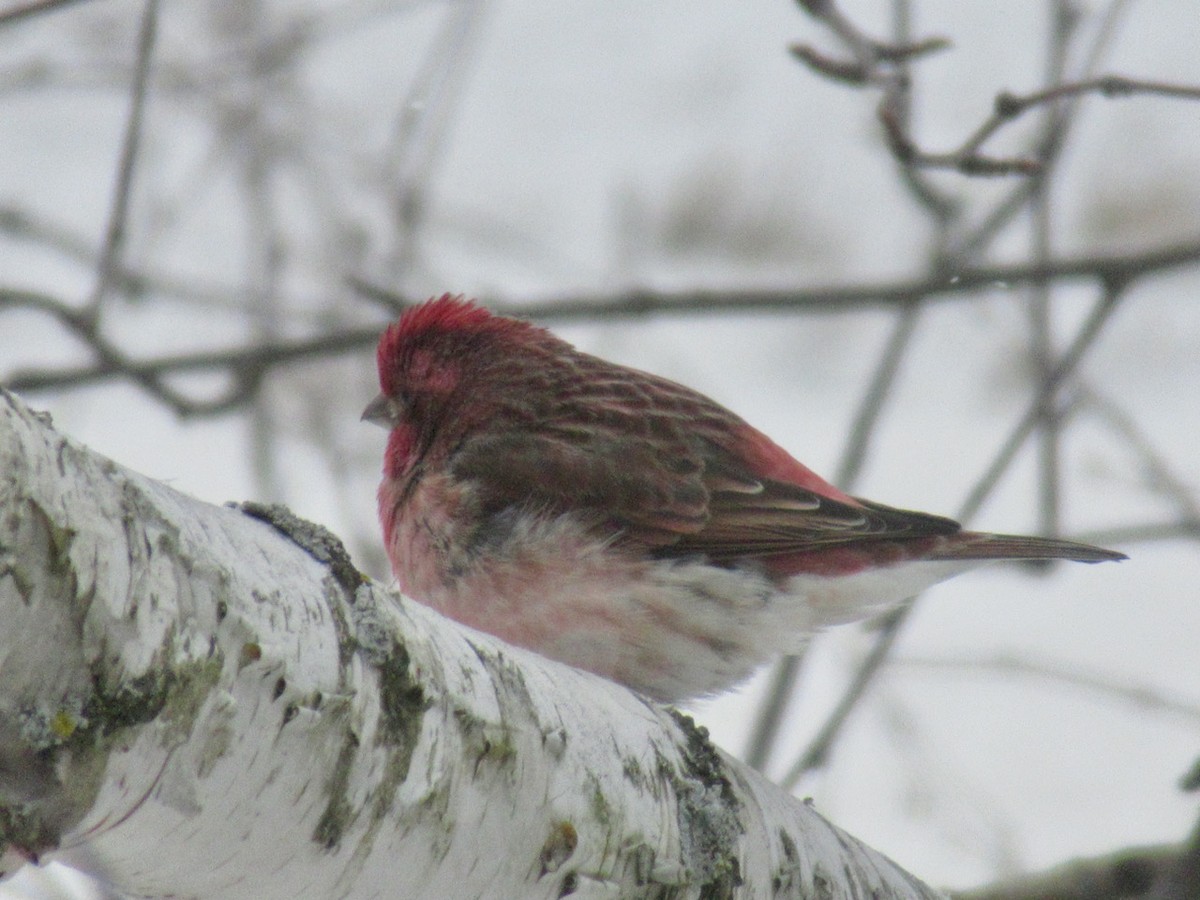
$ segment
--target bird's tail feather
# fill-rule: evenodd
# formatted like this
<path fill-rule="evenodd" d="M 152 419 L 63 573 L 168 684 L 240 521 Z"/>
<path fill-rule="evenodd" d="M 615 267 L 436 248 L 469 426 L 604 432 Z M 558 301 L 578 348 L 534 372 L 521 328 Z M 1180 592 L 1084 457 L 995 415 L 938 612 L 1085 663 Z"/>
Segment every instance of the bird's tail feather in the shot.
<path fill-rule="evenodd" d="M 1090 563 L 1128 559 L 1125 554 L 1086 544 L 1069 540 L 975 532 L 962 532 L 946 540 L 932 552 L 931 558 L 945 560 L 987 560 L 992 559 L 1047 560 L 1058 559 Z"/>

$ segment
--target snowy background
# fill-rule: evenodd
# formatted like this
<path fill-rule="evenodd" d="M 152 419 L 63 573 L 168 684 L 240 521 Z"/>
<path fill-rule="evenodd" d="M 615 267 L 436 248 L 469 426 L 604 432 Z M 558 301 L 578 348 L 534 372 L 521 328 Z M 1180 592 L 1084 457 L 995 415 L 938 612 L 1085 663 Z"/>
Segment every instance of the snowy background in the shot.
<path fill-rule="evenodd" d="M 936 230 L 902 183 L 875 116 L 878 93 L 820 78 L 786 51 L 798 41 L 838 54 L 839 44 L 789 0 L 616 0 L 161 2 L 119 270 L 92 308 L 126 130 L 144 2 L 95 0 L 6 21 L 25 2 L 0 3 L 0 383 L 20 384 L 30 373 L 95 368 L 95 352 L 60 312 L 95 308 L 100 335 L 130 359 L 152 359 L 384 325 L 389 314 L 353 285 L 363 281 L 414 299 L 449 290 L 474 295 L 499 308 L 638 290 L 805 288 L 923 278 Z M 1060 566 L 1042 574 L 998 567 L 945 584 L 922 598 L 895 655 L 835 746 L 831 762 L 796 786 L 828 817 L 934 885 L 965 886 L 1134 845 L 1182 840 L 1200 805 L 1177 784 L 1200 754 L 1200 302 L 1200 264 L 1138 281 L 1086 357 L 1061 445 L 1060 524 L 1064 535 L 1113 541 L 1133 558 L 1120 566 Z M 124 464 L 213 503 L 249 498 L 282 502 L 344 536 L 363 569 L 385 575 L 374 519 L 374 490 L 384 435 L 357 420 L 375 390 L 371 346 L 274 368 L 246 403 L 223 413 L 202 408 L 234 387 L 227 373 L 173 373 L 166 383 L 198 407 L 184 416 L 125 377 L 21 392 L 67 433 Z M 583 349 L 682 381 L 732 407 L 821 473 L 836 474 L 854 417 L 895 320 L 893 310 L 664 315 L 546 322 Z M 1028 288 L 997 283 L 990 290 L 936 299 L 921 313 L 853 491 L 884 503 L 954 515 L 1024 410 L 1034 388 Z M 1142 96 L 1083 100 L 1048 191 L 1048 244 L 1054 257 L 1144 250 L 1200 240 L 1200 101 Z M 914 35 L 950 37 L 952 48 L 914 63 L 913 131 L 922 148 L 952 149 L 988 115 L 995 94 L 1044 86 L 1051 2 L 912 2 Z M 1066 69 L 1078 73 L 1099 41 L 1097 72 L 1200 85 L 1200 8 L 1191 0 L 1080 4 Z M 852 626 L 823 637 L 807 662 L 767 771 L 781 777 L 806 745 L 873 637 Z M 1037 443 L 1029 443 L 971 524 L 1002 531 L 1040 531 Z M 728 752 L 744 753 L 766 677 L 692 710 Z M 931 180 L 961 202 L 963 230 L 982 219 L 1016 182 L 939 173 Z M 1051 341 L 1065 347 L 1097 299 L 1096 284 L 1055 285 L 1050 306 Z M 976 264 L 1030 260 L 1034 219 L 1016 217 Z M 844 13 L 872 34 L 889 35 L 891 3 L 845 0 Z M 998 134 L 989 153 L 1023 153 L 1040 121 L 1035 111 Z M 0 896 L 52 896 L 51 888 L 22 877 Z M 1135 540 L 1134 526 L 1166 524 L 1167 537 Z"/>

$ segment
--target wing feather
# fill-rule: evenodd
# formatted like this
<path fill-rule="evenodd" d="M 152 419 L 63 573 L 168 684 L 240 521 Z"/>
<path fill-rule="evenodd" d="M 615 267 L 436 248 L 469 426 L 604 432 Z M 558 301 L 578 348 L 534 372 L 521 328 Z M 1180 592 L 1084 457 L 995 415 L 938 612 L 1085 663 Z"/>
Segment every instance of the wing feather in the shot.
<path fill-rule="evenodd" d="M 521 416 L 498 416 L 486 430 L 473 432 L 451 455 L 449 465 L 456 476 L 475 483 L 482 516 L 509 517 L 515 507 L 551 514 L 576 513 L 606 538 L 640 545 L 660 556 L 706 555 L 716 561 L 794 553 L 865 540 L 891 540 L 950 534 L 961 529 L 951 519 L 905 511 L 848 497 L 810 473 L 736 415 L 687 387 L 642 372 L 633 380 L 621 368 L 579 354 L 576 369 L 566 374 L 555 390 L 526 393 L 554 398 L 542 408 L 518 407 Z M 804 472 L 810 484 L 803 486 L 759 473 Z M 811 489 L 823 485 L 834 497 Z M 763 461 L 764 448 L 777 457 Z"/>

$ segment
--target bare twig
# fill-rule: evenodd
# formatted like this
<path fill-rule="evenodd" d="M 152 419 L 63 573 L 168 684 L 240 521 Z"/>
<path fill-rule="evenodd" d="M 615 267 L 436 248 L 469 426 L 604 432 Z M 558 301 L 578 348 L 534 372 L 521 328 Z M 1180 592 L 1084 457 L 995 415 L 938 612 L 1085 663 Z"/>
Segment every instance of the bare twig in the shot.
<path fill-rule="evenodd" d="M 832 0 L 798 0 L 799 4 L 808 14 L 828 27 L 851 57 L 848 61 L 835 59 L 807 45 L 795 44 L 788 49 L 799 59 L 820 73 L 841 80 L 857 84 L 889 82 L 895 75 L 887 66 L 908 61 L 949 47 L 949 40 L 937 37 L 915 40 L 904 39 L 891 42 L 879 41 L 868 36 L 843 14 Z"/>
<path fill-rule="evenodd" d="M 16 22 L 26 18 L 49 12 L 53 12 L 65 7 L 80 2 L 80 0 L 31 0 L 31 2 L 24 3 L 0 12 L 0 26 Z"/>
<path fill-rule="evenodd" d="M 1026 205 L 1037 184 L 1034 179 L 1026 178 L 1017 181 L 1010 190 L 979 223 L 947 247 L 946 254 L 948 259 L 960 265 L 979 256 L 990 243 Z M 1043 121 L 1039 135 L 1034 139 L 1030 156 L 1040 161 L 1043 171 L 1051 167 L 1061 154 L 1077 117 L 1078 106 L 1076 102 L 1068 101 L 1050 107 Z M 1094 37 L 1074 78 L 1079 81 L 1091 78 L 1116 34 L 1121 15 L 1128 5 L 1128 0 L 1112 0 L 1103 15 Z"/>
<path fill-rule="evenodd" d="M 847 490 L 852 490 L 865 465 L 871 437 L 893 386 L 901 363 L 914 335 L 921 307 L 915 302 L 898 312 L 891 332 L 854 418 L 835 478 L 835 483 Z"/>
<path fill-rule="evenodd" d="M 436 167 L 445 157 L 443 146 L 450 132 L 454 117 L 461 107 L 460 100 L 477 56 L 471 47 L 480 37 L 486 6 L 478 0 L 466 0 L 451 8 L 436 41 L 400 105 L 390 180 L 394 194 L 393 207 L 398 233 L 397 249 L 391 267 L 393 275 L 403 278 L 411 275 L 417 256 L 417 241 L 426 211 L 426 195 L 432 184 Z"/>
<path fill-rule="evenodd" d="M 866 656 L 858 666 L 834 708 L 826 717 L 817 733 L 779 783 L 784 790 L 792 790 L 806 773 L 824 765 L 835 742 L 850 715 L 856 707 L 887 658 L 899 634 L 904 617 L 895 614 L 912 608 L 904 605 L 888 617 Z"/>
<path fill-rule="evenodd" d="M 901 181 L 932 221 L 934 228 L 932 243 L 943 255 L 950 230 L 962 212 L 962 203 L 922 170 L 905 162 L 902 158 L 896 157 Z M 900 131 L 907 134 L 910 130 L 917 83 L 913 73 L 913 58 L 902 57 L 895 60 L 896 78 L 887 85 L 878 112 L 896 123 Z M 908 44 L 912 39 L 912 13 L 910 0 L 893 0 L 893 33 L 896 44 Z"/>
<path fill-rule="evenodd" d="M 922 150 L 912 139 L 887 107 L 881 107 L 879 115 L 891 153 L 906 166 L 934 170 L 941 169 L 954 171 L 969 176 L 1033 175 L 1040 170 L 1040 163 L 1036 160 L 1023 157 L 991 157 L 978 152 L 963 153 L 961 149 L 939 153 Z"/>
<path fill-rule="evenodd" d="M 1146 685 L 1132 685 L 1126 677 L 1115 678 L 1106 674 L 1050 662 L 1039 662 L 1023 657 L 999 654 L 988 657 L 897 657 L 887 664 L 901 669 L 916 670 L 947 671 L 985 676 L 996 674 L 1041 680 L 1080 689 L 1099 696 L 1120 700 L 1141 709 L 1167 713 L 1200 722 L 1200 705 L 1167 694 L 1156 688 Z"/>
<path fill-rule="evenodd" d="M 1102 96 L 1108 98 L 1121 98 L 1139 95 L 1154 95 L 1166 98 L 1200 100 L 1200 87 L 1110 74 L 1073 82 L 1060 84 L 1044 90 L 1021 95 L 1004 92 L 996 97 L 996 117 L 1003 119 L 1013 118 L 1038 105 L 1055 102 L 1067 97 L 1086 94 Z"/>
<path fill-rule="evenodd" d="M 1024 95 L 1002 92 L 996 96 L 993 111 L 956 150 L 944 153 L 921 152 L 901 133 L 892 136 L 904 153 L 922 167 L 954 169 L 965 174 L 999 175 L 1006 174 L 1035 174 L 1042 165 L 1037 159 L 1024 157 L 995 159 L 981 155 L 980 148 L 1003 127 L 1028 111 L 1037 107 L 1084 95 L 1097 95 L 1109 98 L 1129 97 L 1138 94 L 1149 94 L 1163 97 L 1194 100 L 1200 99 L 1200 87 L 1137 79 L 1118 75 L 1106 75 L 1084 80 L 1059 84 L 1043 90 Z"/>
<path fill-rule="evenodd" d="M 133 297 L 152 293 L 158 299 L 184 302 L 201 306 L 240 310 L 244 305 L 243 289 L 237 286 L 207 283 L 195 277 L 172 277 L 165 274 L 132 267 L 127 260 L 117 260 L 112 276 L 111 288 Z M 68 226 L 54 222 L 36 212 L 13 205 L 1 205 L 0 210 L 0 233 L 53 251 L 65 260 L 93 269 L 99 268 L 98 251 L 93 241 Z"/>
<path fill-rule="evenodd" d="M 1146 94 L 1180 99 L 1200 99 L 1200 87 L 1116 75 L 1086 76 L 1074 81 L 1056 80 L 1050 87 L 1023 96 L 1004 91 L 996 96 L 992 113 L 954 150 L 936 153 L 921 148 L 910 134 L 905 97 L 911 79 L 897 67 L 929 52 L 946 48 L 950 42 L 940 38 L 886 43 L 870 39 L 829 0 L 799 3 L 803 9 L 830 28 L 850 56 L 840 60 L 806 45 L 792 45 L 791 53 L 820 75 L 857 86 L 875 86 L 884 90 L 878 113 L 890 149 L 904 169 L 952 170 L 968 176 L 1034 175 L 1043 165 L 1042 155 L 997 157 L 985 154 L 981 149 L 1000 129 L 1032 108 L 1087 94 L 1111 98 Z M 1057 16 L 1064 51 L 1078 15 L 1073 8 L 1059 5 Z"/>
<path fill-rule="evenodd" d="M 130 109 L 121 150 L 102 250 L 99 257 L 96 281 L 87 303 L 81 309 L 69 309 L 65 304 L 60 306 L 57 317 L 87 343 L 99 359 L 99 365 L 123 372 L 165 403 L 180 412 L 189 410 L 192 403 L 155 377 L 139 372 L 118 348 L 102 335 L 100 325 L 101 306 L 120 270 L 120 260 L 124 247 L 129 201 L 140 141 L 153 49 L 157 32 L 158 0 L 146 0 L 139 30 Z"/>
<path fill-rule="evenodd" d="M 810 288 L 719 288 L 678 291 L 631 290 L 617 295 L 570 295 L 519 306 L 496 301 L 492 306 L 508 314 L 555 322 L 622 319 L 656 315 L 699 315 L 734 312 L 801 312 L 844 313 L 909 306 L 916 300 L 960 298 L 987 289 L 1010 289 L 1029 284 L 1113 281 L 1131 283 L 1143 277 L 1200 262 L 1200 234 L 1194 238 L 1139 253 L 1089 255 L 1062 258 L 1044 263 L 944 268 L 934 275 L 908 280 Z M 380 305 L 398 312 L 421 299 L 396 294 L 360 279 L 351 285 Z"/>
<path fill-rule="evenodd" d="M 1049 402 L 1062 384 L 1072 375 L 1125 295 L 1125 284 L 1118 282 L 1108 282 L 1103 295 L 1077 333 L 1075 339 L 1042 381 L 1034 399 L 995 456 L 992 463 L 971 490 L 957 513 L 961 519 L 969 519 L 977 512 L 1009 466 L 1022 445 L 1035 428 L 1045 404 Z"/>
<path fill-rule="evenodd" d="M 801 673 L 803 657 L 796 655 L 789 655 L 778 660 L 773 666 L 764 699 L 757 711 L 742 756 L 747 764 L 758 770 L 764 770 L 777 740 L 788 705 Z"/>
<path fill-rule="evenodd" d="M 1042 394 L 1047 398 L 1040 408 L 1037 429 L 1039 534 L 1055 535 L 1059 532 L 1061 421 L 1058 402 L 1054 392 L 1043 389 Z M 1031 361 L 1038 378 L 1044 384 L 1053 372 L 1054 350 L 1051 327 L 1052 290 L 1049 284 L 1030 285 L 1028 292 Z M 1033 178 L 1030 194 L 1031 233 L 1030 257 L 1036 262 L 1046 262 L 1052 257 L 1052 213 L 1049 177 L 1055 156 Z M 1052 85 L 1059 84 L 1065 76 L 1069 44 L 1077 24 L 1078 14 L 1071 0 L 1057 0 L 1051 5 L 1052 19 L 1047 49 L 1046 82 Z"/>
<path fill-rule="evenodd" d="M 1163 455 L 1154 447 L 1149 438 L 1133 417 L 1111 398 L 1100 394 L 1096 389 L 1084 386 L 1081 393 L 1087 412 L 1098 417 L 1116 431 L 1136 454 L 1144 470 L 1146 485 L 1151 491 L 1167 498 L 1175 505 L 1185 522 L 1200 522 L 1200 502 L 1196 495 L 1196 488 L 1188 485 L 1173 469 Z"/>
<path fill-rule="evenodd" d="M 1132 544 L 1178 540 L 1200 541 L 1200 518 L 1185 518 L 1175 521 L 1159 523 L 1129 524 L 1080 532 L 1077 536 L 1079 540 L 1103 546 L 1110 545 L 1118 545 L 1127 546 Z"/>
<path fill-rule="evenodd" d="M 100 307 L 109 290 L 120 267 L 120 259 L 124 249 L 132 183 L 142 137 L 144 116 L 151 63 L 157 30 L 159 0 L 146 0 L 139 32 L 130 105 L 117 170 L 110 211 L 100 257 L 96 282 L 84 313 L 93 318 L 98 317 Z"/>

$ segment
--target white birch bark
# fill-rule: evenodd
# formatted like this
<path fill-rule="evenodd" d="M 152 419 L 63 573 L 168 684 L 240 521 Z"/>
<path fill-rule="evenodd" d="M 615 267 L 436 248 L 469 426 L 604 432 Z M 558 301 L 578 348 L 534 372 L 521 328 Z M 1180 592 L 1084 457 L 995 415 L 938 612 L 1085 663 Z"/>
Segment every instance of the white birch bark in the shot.
<path fill-rule="evenodd" d="M 710 745 L 688 718 L 617 686 L 470 631 L 359 576 L 331 536 L 288 517 L 206 505 L 119 466 L 60 435 L 11 395 L 0 391 L 0 846 L 6 873 L 32 861 L 58 860 L 106 878 L 123 892 L 201 898 L 521 898 L 852 897 L 931 898 L 940 895 Z"/>

